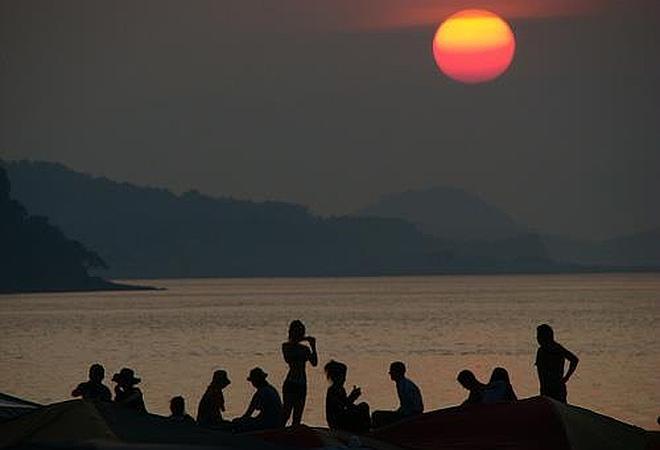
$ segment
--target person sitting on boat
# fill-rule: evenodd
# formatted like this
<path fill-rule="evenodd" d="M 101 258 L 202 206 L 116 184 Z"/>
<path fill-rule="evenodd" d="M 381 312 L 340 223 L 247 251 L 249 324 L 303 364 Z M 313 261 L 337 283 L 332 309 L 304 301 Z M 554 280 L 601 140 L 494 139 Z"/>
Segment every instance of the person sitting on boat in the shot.
<path fill-rule="evenodd" d="M 146 408 L 141 390 L 136 385 L 141 382 L 141 378 L 136 378 L 133 370 L 129 368 L 122 368 L 119 373 L 113 374 L 112 381 L 116 383 L 115 390 L 115 397 L 114 401 L 119 405 L 140 412 L 146 412 Z"/>
<path fill-rule="evenodd" d="M 88 381 L 81 383 L 72 391 L 71 395 L 74 397 L 81 397 L 85 400 L 90 400 L 111 401 L 112 397 L 110 389 L 102 383 L 105 376 L 105 369 L 101 364 L 95 363 L 90 366 L 88 375 L 89 379 Z"/>
<path fill-rule="evenodd" d="M 399 408 L 394 411 L 374 411 L 372 418 L 373 426 L 376 428 L 391 424 L 406 418 L 422 414 L 424 409 L 422 397 L 420 390 L 417 385 L 405 376 L 406 372 L 406 368 L 403 362 L 397 361 L 390 364 L 389 372 L 390 377 L 396 384 L 397 393 L 400 404 Z"/>
<path fill-rule="evenodd" d="M 268 429 L 279 428 L 283 425 L 282 410 L 282 404 L 280 396 L 276 389 L 266 380 L 268 374 L 258 367 L 251 370 L 247 379 L 253 386 L 256 390 L 246 411 L 242 416 L 234 421 L 235 428 L 237 432 L 244 432 Z M 252 417 L 255 412 L 259 413 Z"/>
<path fill-rule="evenodd" d="M 462 387 L 469 391 L 468 397 L 462 404 L 462 406 L 481 404 L 483 403 L 483 391 L 487 386 L 478 380 L 472 371 L 465 369 L 460 372 L 457 377 L 457 380 Z"/>
<path fill-rule="evenodd" d="M 216 427 L 229 423 L 223 419 L 222 414 L 225 410 L 225 401 L 223 391 L 231 382 L 229 379 L 225 370 L 216 370 L 213 374 L 211 382 L 208 386 L 198 405 L 197 420 L 199 425 L 207 427 Z"/>
<path fill-rule="evenodd" d="M 543 324 L 537 327 L 537 341 L 539 345 L 537 352 L 535 364 L 536 365 L 540 386 L 540 395 L 547 396 L 563 403 L 567 403 L 567 393 L 566 384 L 576 369 L 579 361 L 578 357 L 554 340 L 554 332 L 550 325 Z M 565 373 L 565 361 L 569 360 L 569 367 Z"/>
<path fill-rule="evenodd" d="M 185 411 L 185 399 L 181 396 L 174 396 L 170 401 L 170 408 L 171 414 L 169 418 L 172 422 L 181 423 L 185 423 L 193 425 L 195 424 L 195 420 Z"/>
<path fill-rule="evenodd" d="M 511 402 L 517 400 L 517 397 L 510 382 L 508 371 L 502 367 L 498 367 L 493 370 L 488 384 L 482 392 L 482 402 L 488 404 L 506 402 Z"/>
<path fill-rule="evenodd" d="M 325 407 L 326 411 L 326 420 L 330 429 L 335 430 L 341 430 L 359 433 L 368 431 L 371 424 L 368 403 L 362 402 L 356 405 L 355 402 L 360 396 L 361 392 L 360 388 L 354 386 L 350 394 L 347 395 L 344 385 L 346 380 L 347 372 L 347 368 L 346 364 L 332 360 L 323 367 L 327 378 L 331 383 L 327 390 Z"/>

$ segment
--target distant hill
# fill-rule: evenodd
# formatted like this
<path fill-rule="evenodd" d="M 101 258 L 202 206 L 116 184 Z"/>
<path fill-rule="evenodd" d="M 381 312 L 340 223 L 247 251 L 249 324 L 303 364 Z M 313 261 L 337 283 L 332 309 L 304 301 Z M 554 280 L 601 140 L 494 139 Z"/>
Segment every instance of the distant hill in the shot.
<path fill-rule="evenodd" d="M 121 289 L 129 287 L 111 283 L 97 277 L 90 276 L 87 271 L 106 267 L 105 263 L 99 255 L 79 242 L 69 238 L 58 228 L 49 223 L 47 217 L 30 215 L 21 203 L 11 198 L 11 185 L 3 165 L 0 166 L 0 293 L 44 291 L 63 291 Z"/>
<path fill-rule="evenodd" d="M 409 191 L 384 195 L 374 203 L 356 212 L 358 217 L 382 217 L 403 219 L 418 225 L 423 232 L 442 238 L 467 240 L 478 239 L 503 239 L 512 237 L 526 232 L 524 228 L 516 223 L 509 215 L 475 195 L 462 189 L 450 187 L 435 187 L 427 189 Z"/>
<path fill-rule="evenodd" d="M 227 198 L 215 198 L 193 191 L 178 195 L 164 189 L 137 186 L 79 173 L 55 163 L 16 161 L 6 165 L 18 198 L 34 211 L 48 216 L 69 235 L 98 250 L 110 266 L 109 275 L 119 278 L 234 276 L 290 276 L 502 272 L 552 271 L 567 270 L 551 261 L 538 237 L 525 234 L 499 239 L 463 241 L 439 238 L 420 231 L 416 225 L 399 218 L 365 217 L 321 217 L 312 215 L 304 206 L 282 202 L 257 202 Z M 491 221 L 503 235 L 516 226 L 505 216 L 482 206 L 482 217 L 494 217 Z"/>
<path fill-rule="evenodd" d="M 550 257 L 557 261 L 564 262 L 572 262 L 585 265 L 610 267 L 615 268 L 651 268 L 660 269 L 660 228 L 599 241 L 576 240 L 557 236 L 544 236 L 542 239 Z"/>

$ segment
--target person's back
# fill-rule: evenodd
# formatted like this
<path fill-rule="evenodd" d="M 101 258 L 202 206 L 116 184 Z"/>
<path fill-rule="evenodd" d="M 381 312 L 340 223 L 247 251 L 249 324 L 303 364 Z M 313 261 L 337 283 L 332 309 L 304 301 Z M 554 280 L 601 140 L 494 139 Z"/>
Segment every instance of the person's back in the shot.
<path fill-rule="evenodd" d="M 112 400 L 112 394 L 109 388 L 103 384 L 91 381 L 80 383 L 72 393 L 72 396 L 76 397 L 80 397 L 85 400 L 104 401 L 108 402 Z"/>
<path fill-rule="evenodd" d="M 223 419 L 222 414 L 225 410 L 225 402 L 223 389 L 231 383 L 225 370 L 215 370 L 212 380 L 199 402 L 197 414 L 197 421 L 199 425 L 207 427 L 216 427 L 227 422 Z"/>
<path fill-rule="evenodd" d="M 112 397 L 110 389 L 102 383 L 105 374 L 105 370 L 101 364 L 93 364 L 89 370 L 89 380 L 80 384 L 72 391 L 71 395 L 74 397 L 81 397 L 86 400 L 111 401 Z"/>
<path fill-rule="evenodd" d="M 222 412 L 224 409 L 224 397 L 222 391 L 218 391 L 214 389 L 207 389 L 200 400 L 197 413 L 197 421 L 199 425 L 213 427 L 223 422 Z"/>
<path fill-rule="evenodd" d="M 343 386 L 332 384 L 328 388 L 326 392 L 325 410 L 326 414 L 326 420 L 330 429 L 342 429 L 343 420 L 348 402 L 346 390 Z"/>
<path fill-rule="evenodd" d="M 517 398 L 510 381 L 509 375 L 507 370 L 501 367 L 498 367 L 493 370 L 489 382 L 482 391 L 482 403 L 487 404 L 516 401 Z"/>
<path fill-rule="evenodd" d="M 290 367 L 284 382 L 299 383 L 303 384 L 307 382 L 306 372 L 305 368 L 307 363 L 311 357 L 311 351 L 309 347 L 300 343 L 284 342 L 282 345 L 282 351 L 285 361 Z"/>
<path fill-rule="evenodd" d="M 463 370 L 457 375 L 457 380 L 462 387 L 469 391 L 468 398 L 461 404 L 464 406 L 479 404 L 483 404 L 483 396 L 486 385 L 480 382 L 471 370 Z"/>
<path fill-rule="evenodd" d="M 408 378 L 404 377 L 396 382 L 397 392 L 400 403 L 399 411 L 401 412 L 404 417 L 415 416 L 423 413 L 424 407 L 421 392 L 417 385 Z"/>
<path fill-rule="evenodd" d="M 537 328 L 537 339 L 539 346 L 537 351 L 535 364 L 536 364 L 540 387 L 540 394 L 562 402 L 566 403 L 567 399 L 566 383 L 576 369 L 579 359 L 571 352 L 566 349 L 560 344 L 554 340 L 554 333 L 551 327 L 544 323 Z M 565 362 L 567 359 L 570 363 L 568 371 L 565 372 Z"/>
<path fill-rule="evenodd" d="M 275 428 L 280 426 L 282 418 L 282 402 L 279 394 L 275 388 L 269 383 L 266 383 L 258 388 L 254 395 L 256 408 L 259 413 L 256 418 L 260 420 L 266 428 Z"/>

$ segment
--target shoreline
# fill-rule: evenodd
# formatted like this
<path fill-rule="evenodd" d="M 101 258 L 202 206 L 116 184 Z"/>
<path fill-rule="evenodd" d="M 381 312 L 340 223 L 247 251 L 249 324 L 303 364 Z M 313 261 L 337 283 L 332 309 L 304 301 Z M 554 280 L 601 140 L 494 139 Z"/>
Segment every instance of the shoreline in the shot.
<path fill-rule="evenodd" d="M 101 292 L 105 291 L 109 292 L 120 291 L 161 291 L 167 289 L 157 287 L 149 286 L 128 284 L 109 281 L 96 277 L 91 277 L 88 284 L 78 286 L 46 287 L 45 288 L 37 287 L 24 288 L 11 290 L 0 290 L 0 296 L 7 295 L 34 294 L 63 293 L 96 292 Z"/>

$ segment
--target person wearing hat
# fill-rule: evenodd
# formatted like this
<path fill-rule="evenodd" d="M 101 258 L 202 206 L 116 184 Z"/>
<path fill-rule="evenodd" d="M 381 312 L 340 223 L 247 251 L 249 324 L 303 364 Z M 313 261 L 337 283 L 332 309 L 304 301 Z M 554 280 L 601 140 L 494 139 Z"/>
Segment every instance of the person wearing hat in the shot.
<path fill-rule="evenodd" d="M 146 409 L 141 390 L 135 386 L 142 380 L 140 378 L 136 378 L 133 370 L 129 368 L 122 368 L 119 373 L 113 374 L 112 381 L 116 383 L 115 390 L 115 403 L 121 406 L 141 412 L 146 412 Z"/>
<path fill-rule="evenodd" d="M 226 370 L 216 370 L 213 374 L 212 379 L 198 405 L 197 419 L 197 423 L 202 426 L 209 427 L 216 427 L 229 423 L 223 419 L 222 414 L 225 410 L 225 401 L 223 391 L 231 382 L 228 378 Z"/>
<path fill-rule="evenodd" d="M 279 394 L 275 388 L 266 380 L 268 374 L 258 367 L 251 369 L 247 378 L 256 390 L 244 415 L 235 421 L 236 431 L 243 432 L 277 428 L 282 427 L 282 402 Z M 259 413 L 252 417 L 255 412 Z"/>
<path fill-rule="evenodd" d="M 100 364 L 96 363 L 89 367 L 89 381 L 81 383 L 72 391 L 71 395 L 74 397 L 81 397 L 85 400 L 90 400 L 111 401 L 111 392 L 109 388 L 102 383 L 105 375 L 105 368 Z"/>

